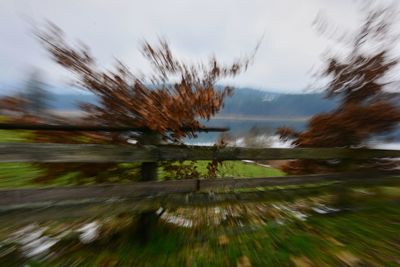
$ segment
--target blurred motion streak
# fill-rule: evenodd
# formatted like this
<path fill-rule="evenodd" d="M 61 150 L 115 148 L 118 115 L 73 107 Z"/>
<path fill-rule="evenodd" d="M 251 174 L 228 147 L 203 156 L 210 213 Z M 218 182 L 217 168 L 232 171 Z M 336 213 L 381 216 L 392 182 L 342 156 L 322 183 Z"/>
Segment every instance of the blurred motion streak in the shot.
<path fill-rule="evenodd" d="M 74 86 L 85 93 L 71 98 L 79 101 L 79 108 L 71 110 L 54 110 L 50 103 L 55 100 L 40 68 L 31 68 L 21 92 L 0 96 L 0 266 L 99 266 L 104 267 L 127 266 L 293 266 L 297 267 L 328 266 L 400 266 L 400 183 L 399 166 L 400 150 L 376 149 L 375 143 L 399 133 L 400 112 L 398 84 L 399 58 L 396 53 L 399 39 L 394 27 L 398 17 L 397 6 L 368 1 L 357 3 L 364 17 L 355 31 L 341 32 L 320 14 L 313 25 L 320 35 L 338 44 L 338 53 L 328 51 L 316 79 L 322 83 L 323 94 L 284 94 L 242 88 L 233 98 L 234 88 L 225 82 L 247 71 L 259 54 L 261 40 L 250 53 L 226 64 L 214 55 L 204 62 L 180 60 L 165 39 L 159 38 L 158 44 L 142 41 L 140 52 L 151 68 L 150 74 L 135 73 L 122 61 L 116 60 L 114 67 L 103 67 L 85 44 L 71 43 L 61 28 L 50 22 L 40 26 L 34 25 L 34 36 L 56 64 L 73 75 Z M 170 13 L 174 9 L 183 9 L 183 2 L 178 7 L 169 2 L 165 11 L 172 26 L 187 24 L 186 17 Z M 295 53 L 303 53 L 300 39 L 307 39 L 307 35 L 289 23 L 293 30 Z M 284 63 L 285 51 L 274 64 L 262 70 L 267 78 L 271 69 L 293 68 Z M 237 13 L 247 32 L 256 32 L 265 22 L 256 21 L 254 28 L 246 28 L 244 8 Z M 201 20 L 207 22 L 214 10 L 203 13 L 200 9 L 185 11 L 193 21 L 195 13 L 201 14 Z M 268 39 L 269 56 L 274 57 L 274 46 L 283 47 L 293 42 L 287 37 L 278 45 Z M 227 10 L 218 10 L 218 18 L 225 21 L 231 14 Z M 104 28 L 98 28 L 103 38 L 115 38 Z M 285 1 L 284 7 L 285 23 L 292 16 Z M 271 27 L 285 37 L 283 23 Z M 148 11 L 151 24 L 156 14 L 152 6 Z M 236 48 L 232 43 L 223 43 L 223 49 Z M 91 21 L 82 26 L 77 18 L 78 27 L 92 27 Z M 189 34 L 202 36 L 194 27 Z M 327 7 L 336 7 L 337 3 L 326 2 Z M 237 35 L 229 41 L 234 42 L 243 37 Z M 115 32 L 110 19 L 107 26 Z M 201 139 L 203 133 L 213 137 Z M 84 15 L 91 18 L 92 9 Z"/>

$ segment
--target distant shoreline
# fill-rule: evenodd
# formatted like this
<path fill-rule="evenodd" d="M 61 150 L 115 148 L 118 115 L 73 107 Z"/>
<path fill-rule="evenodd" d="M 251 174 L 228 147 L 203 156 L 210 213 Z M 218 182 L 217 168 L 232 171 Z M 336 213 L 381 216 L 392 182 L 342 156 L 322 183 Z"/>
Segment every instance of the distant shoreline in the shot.
<path fill-rule="evenodd" d="M 84 116 L 86 112 L 79 110 L 61 110 L 53 109 L 48 111 L 50 112 L 50 113 L 57 116 L 61 117 L 76 118 L 80 118 L 84 117 Z"/>
<path fill-rule="evenodd" d="M 218 115 L 210 119 L 213 120 L 235 120 L 239 121 L 243 120 L 248 121 L 305 121 L 309 120 L 312 116 L 286 116 L 288 117 L 282 116 L 269 116 L 249 115 L 234 114 L 231 114 L 227 115 Z"/>
<path fill-rule="evenodd" d="M 209 120 L 223 120 L 244 121 L 305 121 L 309 120 L 312 116 L 265 116 L 253 115 L 231 114 L 224 115 L 217 115 Z M 80 118 L 84 116 L 85 112 L 78 110 L 50 110 L 50 113 L 62 117 L 69 117 Z"/>

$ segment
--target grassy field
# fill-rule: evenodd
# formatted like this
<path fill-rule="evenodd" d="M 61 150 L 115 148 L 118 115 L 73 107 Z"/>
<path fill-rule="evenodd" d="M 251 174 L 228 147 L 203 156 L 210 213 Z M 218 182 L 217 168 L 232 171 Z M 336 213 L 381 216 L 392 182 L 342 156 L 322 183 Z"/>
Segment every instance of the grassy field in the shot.
<path fill-rule="evenodd" d="M 283 176 L 284 174 L 283 172 L 277 169 L 273 168 L 264 167 L 252 164 L 239 161 L 224 161 L 222 166 L 218 170 L 218 174 L 222 177 L 262 177 L 279 176 Z M 208 161 L 198 161 L 197 165 L 198 169 L 204 176 L 207 172 L 207 165 Z"/>
<path fill-rule="evenodd" d="M 28 163 L 0 163 L 0 188 L 15 187 L 29 187 L 52 186 L 56 185 L 61 186 L 78 184 L 90 184 L 94 183 L 94 179 L 89 177 L 83 180 L 77 181 L 74 173 L 70 173 L 66 174 L 61 177 L 56 177 L 47 184 L 38 184 L 33 181 L 40 176 L 41 170 Z M 285 174 L 277 169 L 263 167 L 246 163 L 239 161 L 225 161 L 222 166 L 220 166 L 217 173 L 219 177 L 258 177 L 281 176 Z M 0 142 L 26 142 L 32 134 L 30 131 L 16 131 L 0 130 Z M 208 161 L 198 161 L 196 164 L 197 169 L 203 177 L 207 175 L 207 167 Z M 161 167 L 159 170 L 159 176 L 161 180 L 165 176 L 165 172 Z M 121 166 L 126 166 L 130 164 L 121 164 Z"/>
<path fill-rule="evenodd" d="M 42 171 L 28 163 L 0 163 L 0 188 L 15 187 L 29 187 L 52 186 L 56 185 L 61 186 L 73 185 L 79 183 L 90 184 L 94 182 L 94 179 L 88 178 L 83 181 L 76 181 L 74 173 L 70 173 L 52 180 L 46 184 L 38 184 L 34 182 L 35 178 L 39 177 Z M 282 176 L 285 174 L 277 169 L 252 165 L 238 161 L 225 161 L 218 171 L 218 175 L 221 177 L 261 177 Z M 197 168 L 202 175 L 207 175 L 207 168 L 208 161 L 198 161 L 196 164 Z M 164 170 L 160 167 L 159 174 L 161 180 L 165 175 Z"/>

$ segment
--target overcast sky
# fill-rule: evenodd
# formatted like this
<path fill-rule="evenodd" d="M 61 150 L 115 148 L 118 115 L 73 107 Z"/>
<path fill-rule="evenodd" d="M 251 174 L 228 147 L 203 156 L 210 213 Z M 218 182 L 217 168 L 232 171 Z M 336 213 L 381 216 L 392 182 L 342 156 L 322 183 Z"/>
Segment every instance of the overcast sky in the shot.
<path fill-rule="evenodd" d="M 110 67 L 116 58 L 120 59 L 134 70 L 141 70 L 145 72 L 148 68 L 139 51 L 140 44 L 144 39 L 153 42 L 160 36 L 166 38 L 177 56 L 197 61 L 214 54 L 227 64 L 233 59 L 251 52 L 259 39 L 264 36 L 254 63 L 247 72 L 229 82 L 235 85 L 284 92 L 302 92 L 312 80 L 311 73 L 320 66 L 322 53 L 332 45 L 326 38 L 318 35 L 312 25 L 317 15 L 321 14 L 334 24 L 344 29 L 353 28 L 361 21 L 357 5 L 358 1 L 342 0 L 278 0 L 274 1 L 266 0 L 146 0 L 137 1 L 131 0 L 0 0 L 0 86 L 22 83 L 32 66 L 39 67 L 46 75 L 46 79 L 53 84 L 66 83 L 69 79 L 68 73 L 51 61 L 47 54 L 35 39 L 31 31 L 32 25 L 43 25 L 45 19 L 52 21 L 64 30 L 70 40 L 74 41 L 79 40 L 88 45 L 101 64 Z"/>

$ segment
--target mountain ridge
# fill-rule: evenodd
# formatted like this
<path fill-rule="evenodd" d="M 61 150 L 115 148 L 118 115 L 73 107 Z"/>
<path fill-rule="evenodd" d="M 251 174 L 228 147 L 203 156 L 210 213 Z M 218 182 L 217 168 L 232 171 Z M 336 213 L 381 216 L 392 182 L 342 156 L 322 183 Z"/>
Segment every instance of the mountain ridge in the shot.
<path fill-rule="evenodd" d="M 324 98 L 324 95 L 320 93 L 295 94 L 281 93 L 248 88 L 237 88 L 234 92 L 233 96 L 225 98 L 224 105 L 218 114 L 219 116 L 228 115 L 263 116 L 311 116 L 322 112 L 326 112 L 336 107 L 337 101 Z M 81 94 L 77 93 L 69 94 L 61 93 L 52 94 L 50 105 L 50 109 L 60 110 L 79 111 L 79 102 L 86 103 L 97 104 L 98 102 L 95 95 L 91 94 Z"/>

